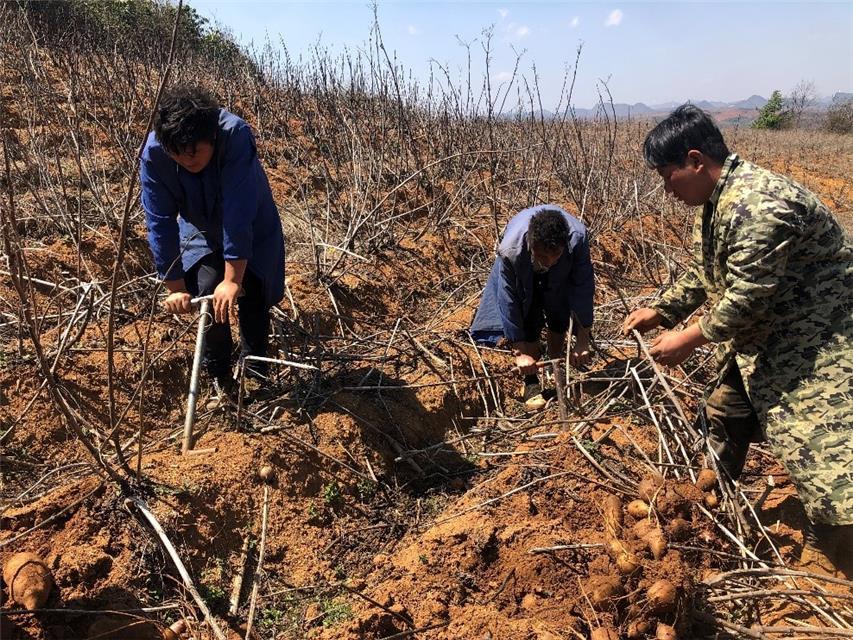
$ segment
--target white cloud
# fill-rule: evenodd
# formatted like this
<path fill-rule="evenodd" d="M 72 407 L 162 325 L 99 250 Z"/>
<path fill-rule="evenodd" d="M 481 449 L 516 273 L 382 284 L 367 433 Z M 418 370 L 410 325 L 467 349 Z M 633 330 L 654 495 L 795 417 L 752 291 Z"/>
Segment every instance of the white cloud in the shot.
<path fill-rule="evenodd" d="M 417 35 L 421 32 L 420 31 L 417 27 L 411 24 L 407 25 L 407 30 L 410 35 Z"/>
<path fill-rule="evenodd" d="M 501 27 L 502 35 L 502 40 L 505 42 L 511 42 L 523 39 L 527 37 L 532 33 L 532 29 L 527 25 L 518 23 L 514 21 L 510 21 Z"/>
<path fill-rule="evenodd" d="M 574 29 L 574 28 L 578 27 L 580 20 L 578 16 L 574 16 L 571 20 L 569 24 L 570 27 Z"/>
<path fill-rule="evenodd" d="M 624 15 L 622 11 L 618 9 L 614 9 L 608 16 L 605 22 L 605 27 L 619 26 L 622 21 Z"/>
<path fill-rule="evenodd" d="M 497 10 L 502 19 L 506 18 L 509 14 L 509 10 L 505 8 L 501 8 Z"/>
<path fill-rule="evenodd" d="M 509 81 L 512 77 L 512 73 L 508 71 L 502 71 L 497 74 L 493 78 L 498 82 L 504 82 Z"/>

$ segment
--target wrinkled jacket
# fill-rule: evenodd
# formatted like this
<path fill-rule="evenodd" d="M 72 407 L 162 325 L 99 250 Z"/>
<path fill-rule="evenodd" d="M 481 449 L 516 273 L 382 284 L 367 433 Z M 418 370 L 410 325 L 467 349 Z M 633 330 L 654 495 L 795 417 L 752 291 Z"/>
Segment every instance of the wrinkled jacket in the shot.
<path fill-rule="evenodd" d="M 140 164 L 141 197 L 147 225 L 149 242 L 159 277 L 170 280 L 179 278 L 206 254 L 219 253 L 227 260 L 248 259 L 247 268 L 262 281 L 267 305 L 272 306 L 282 299 L 284 291 L 284 241 L 280 220 L 265 173 L 258 158 L 254 138 L 247 122 L 221 108 L 213 158 L 198 175 L 188 172 L 169 157 L 152 132 L 148 136 Z"/>
<path fill-rule="evenodd" d="M 533 299 L 534 272 L 527 240 L 527 231 L 530 220 L 535 214 L 545 209 L 554 209 L 561 212 L 569 227 L 570 233 L 568 244 L 557 263 L 548 270 L 548 285 L 543 294 L 543 305 L 546 314 L 558 324 L 567 326 L 572 312 L 576 314 L 580 323 L 586 328 L 593 324 L 594 280 L 586 226 L 557 205 L 537 205 L 523 210 L 511 218 L 506 227 L 478 309 L 471 327 L 472 337 L 477 341 L 494 342 L 502 335 L 511 342 L 524 341 L 524 320 L 530 309 Z"/>
<path fill-rule="evenodd" d="M 840 524 L 853 523 L 853 273 L 853 242 L 818 198 L 797 183 L 733 156 L 728 157 L 711 199 L 697 217 L 693 232 L 694 260 L 688 271 L 654 306 L 671 328 L 707 301 L 710 306 L 698 323 L 704 336 L 717 344 L 718 373 L 722 376 L 733 361 L 739 365 L 747 392 L 772 446 L 792 476 L 812 520 Z"/>

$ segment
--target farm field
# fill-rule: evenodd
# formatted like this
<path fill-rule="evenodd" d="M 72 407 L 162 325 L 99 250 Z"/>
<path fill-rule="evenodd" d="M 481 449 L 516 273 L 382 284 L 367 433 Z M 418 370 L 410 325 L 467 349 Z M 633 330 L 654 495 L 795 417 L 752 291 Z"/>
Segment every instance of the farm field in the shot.
<path fill-rule="evenodd" d="M 753 445 L 739 489 L 695 482 L 706 460 L 693 420 L 714 363 L 708 347 L 673 369 L 653 365 L 642 345 L 620 333 L 626 311 L 654 298 L 686 268 L 694 212 L 665 195 L 657 173 L 644 167 L 640 148 L 650 123 L 601 115 L 595 119 L 499 117 L 481 107 L 508 99 L 442 78 L 425 87 L 407 81 L 375 37 L 373 48 L 339 61 L 322 55 L 299 62 L 204 52 L 179 41 L 169 81 L 194 80 L 212 88 L 228 108 L 251 123 L 286 233 L 286 298 L 273 312 L 273 357 L 308 366 L 273 365 L 274 395 L 199 409 L 192 452 L 181 455 L 185 406 L 198 318 L 166 315 L 148 251 L 135 160 L 167 62 L 171 23 L 164 21 L 160 42 L 67 29 L 6 2 L 0 8 L 0 202 L 3 258 L 0 267 L 0 561 L 22 552 L 37 554 L 51 575 L 47 596 L 33 613 L 10 601 L 10 577 L 5 577 L 0 637 L 44 639 L 266 638 L 478 640 L 590 638 L 824 638 L 853 636 L 852 584 L 798 567 L 805 513 L 786 474 L 765 445 Z M 568 396 L 535 415 L 525 414 L 507 351 L 475 347 L 467 332 L 492 263 L 498 234 L 514 212 L 540 202 L 555 202 L 583 220 L 590 230 L 596 278 L 595 358 L 588 372 L 568 371 Z M 727 142 L 740 156 L 793 177 L 812 190 L 853 230 L 853 137 L 817 131 L 726 129 Z M 637 499 L 655 506 L 642 514 Z"/>

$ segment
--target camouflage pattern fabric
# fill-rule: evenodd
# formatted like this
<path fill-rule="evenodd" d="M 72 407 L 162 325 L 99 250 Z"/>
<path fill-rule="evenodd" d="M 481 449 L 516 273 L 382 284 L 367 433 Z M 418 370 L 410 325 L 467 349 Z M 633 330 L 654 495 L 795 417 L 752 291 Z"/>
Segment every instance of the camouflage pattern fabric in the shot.
<path fill-rule="evenodd" d="M 747 392 L 773 451 L 785 465 L 812 521 L 830 524 L 853 524 L 853 301 L 853 240 L 816 196 L 797 183 L 731 155 L 726 160 L 713 195 L 697 218 L 693 231 L 694 259 L 686 274 L 652 306 L 664 317 L 664 326 L 671 328 L 707 301 L 711 307 L 698 322 L 705 337 L 717 344 L 718 381 L 723 378 L 733 360 L 739 365 Z"/>

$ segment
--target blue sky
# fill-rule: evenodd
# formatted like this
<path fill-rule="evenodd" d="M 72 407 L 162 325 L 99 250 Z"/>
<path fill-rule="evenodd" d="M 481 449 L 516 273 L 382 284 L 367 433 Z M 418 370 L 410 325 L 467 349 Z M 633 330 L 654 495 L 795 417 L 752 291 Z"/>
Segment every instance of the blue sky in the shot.
<path fill-rule="evenodd" d="M 600 2 L 420 2 L 399 0 L 379 3 L 380 24 L 387 49 L 418 77 L 424 78 L 431 58 L 457 72 L 465 65 L 466 52 L 456 38 L 472 43 L 473 69 L 479 79 L 483 71 L 482 32 L 492 26 L 494 31 L 491 76 L 494 85 L 509 76 L 515 60 L 514 49 L 524 53 L 520 69 L 530 80 L 535 63 L 545 108 L 554 108 L 566 66 L 573 63 L 577 46 L 584 43 L 573 104 L 589 107 L 597 101 L 596 80 L 607 79 L 615 101 L 655 103 L 702 99 L 735 101 L 756 93 L 767 97 L 774 88 L 787 92 L 802 80 L 812 81 L 819 95 L 853 91 L 853 3 L 849 2 Z M 188 0 L 200 14 L 229 28 L 240 42 L 284 41 L 293 57 L 307 54 L 317 42 L 333 51 L 365 45 L 373 19 L 368 2 L 285 2 L 273 0 Z"/>

